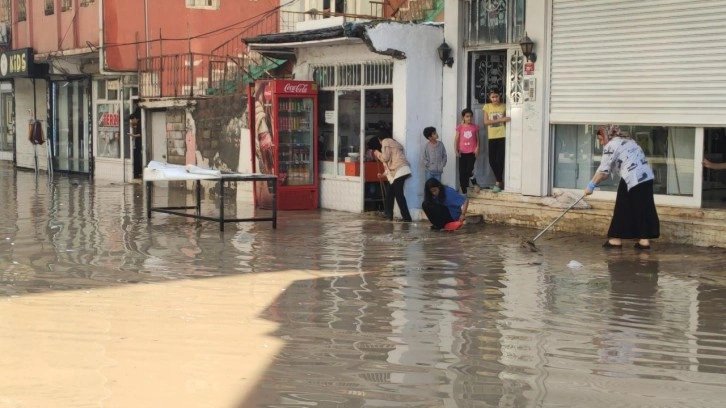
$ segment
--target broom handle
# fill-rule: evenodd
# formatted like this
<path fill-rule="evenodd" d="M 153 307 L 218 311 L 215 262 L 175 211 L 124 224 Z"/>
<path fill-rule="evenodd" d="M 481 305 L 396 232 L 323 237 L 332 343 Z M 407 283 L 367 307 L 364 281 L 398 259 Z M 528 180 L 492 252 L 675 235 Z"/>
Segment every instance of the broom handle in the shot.
<path fill-rule="evenodd" d="M 585 197 L 584 193 L 583 195 L 579 197 L 576 201 L 567 208 L 566 208 L 562 214 L 561 214 L 555 219 L 545 228 L 530 241 L 533 242 L 539 238 L 542 235 L 558 221 L 570 210 L 577 204 Z"/>

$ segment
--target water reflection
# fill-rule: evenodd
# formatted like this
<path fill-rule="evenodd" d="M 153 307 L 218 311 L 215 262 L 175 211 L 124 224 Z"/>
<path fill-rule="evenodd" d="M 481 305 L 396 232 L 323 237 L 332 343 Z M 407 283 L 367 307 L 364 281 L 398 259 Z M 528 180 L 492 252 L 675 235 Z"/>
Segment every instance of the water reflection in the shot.
<path fill-rule="evenodd" d="M 276 232 L 266 223 L 233 224 L 221 235 L 214 224 L 159 214 L 148 222 L 143 206 L 143 191 L 139 185 L 106 185 L 65 177 L 48 180 L 0 166 L 0 193 L 5 204 L 0 209 L 0 342 L 8 352 L 25 350 L 37 335 L 23 320 L 5 317 L 32 315 L 42 328 L 45 315 L 70 324 L 43 329 L 43 336 L 63 335 L 69 346 L 105 350 L 101 357 L 86 357 L 92 362 L 66 361 L 75 371 L 114 377 L 97 394 L 109 395 L 112 404 L 132 388 L 103 361 L 132 365 L 141 360 L 149 370 L 128 377 L 154 385 L 161 375 L 176 379 L 174 367 L 224 366 L 224 362 L 265 357 L 247 393 L 233 387 L 238 378 L 227 378 L 237 407 L 315 406 L 320 407 L 398 406 L 402 407 L 577 406 L 719 406 L 726 395 L 726 324 L 721 314 L 726 300 L 725 251 L 660 244 L 649 254 L 628 249 L 603 251 L 599 238 L 554 233 L 539 241 L 540 253 L 525 252 L 518 244 L 533 231 L 491 225 L 469 226 L 456 233 L 432 232 L 426 224 L 392 224 L 359 215 L 327 211 L 282 213 Z M 197 389 L 174 398 L 151 386 L 132 393 L 138 406 L 163 395 L 168 406 L 200 406 L 222 386 L 206 383 L 208 376 L 224 377 L 227 372 L 189 369 L 172 386 Z M 119 338 L 145 337 L 147 330 L 173 345 L 189 339 L 194 348 L 138 345 L 125 354 Z M 38 360 L 29 360 L 21 369 L 44 372 L 43 360 L 54 360 L 56 347 L 37 347 Z M 13 388 L 0 388 L 12 405 L 13 389 L 32 390 L 16 375 Z M 89 327 L 80 295 L 93 293 Z M 307 277 L 276 287 L 291 270 Z M 170 200 L 187 200 L 185 190 L 167 190 Z M 259 318 L 273 326 L 260 337 L 248 338 L 259 331 Z M 135 307 L 139 298 L 147 308 L 154 296 L 165 300 L 148 310 Z M 256 346 L 278 343 L 280 348 L 266 354 Z M 3 373 L 20 369 L 18 364 L 0 362 Z M 51 400 L 66 392 L 36 393 Z M 574 269 L 566 267 L 573 258 L 585 266 Z M 170 283 L 199 282 L 183 289 Z M 247 211 L 247 203 L 240 203 L 234 211 Z M 59 292 L 69 295 L 56 304 Z M 228 279 L 254 277 L 250 282 Z M 213 199 L 204 204 L 213 210 Z"/>

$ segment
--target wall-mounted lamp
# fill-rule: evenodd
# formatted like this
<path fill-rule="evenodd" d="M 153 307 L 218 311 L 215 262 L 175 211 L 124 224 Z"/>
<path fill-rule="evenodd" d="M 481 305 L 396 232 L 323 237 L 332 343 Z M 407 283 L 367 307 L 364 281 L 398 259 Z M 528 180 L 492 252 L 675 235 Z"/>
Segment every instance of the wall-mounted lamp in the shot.
<path fill-rule="evenodd" d="M 523 54 L 527 59 L 528 61 L 535 62 L 537 58 L 536 53 L 533 53 L 534 43 L 528 36 L 526 32 L 525 35 L 519 42 Z"/>
<path fill-rule="evenodd" d="M 453 57 L 451 56 L 452 50 L 450 46 L 444 41 L 437 49 L 439 57 L 444 65 L 451 67 L 454 61 Z"/>

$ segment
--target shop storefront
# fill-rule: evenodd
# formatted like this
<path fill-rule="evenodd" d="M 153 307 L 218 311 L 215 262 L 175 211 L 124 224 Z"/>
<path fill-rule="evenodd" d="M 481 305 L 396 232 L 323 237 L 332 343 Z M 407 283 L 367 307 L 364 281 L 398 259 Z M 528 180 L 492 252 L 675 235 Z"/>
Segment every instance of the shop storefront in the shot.
<path fill-rule="evenodd" d="M 29 48 L 4 51 L 0 53 L 0 160 L 14 161 L 19 166 L 34 167 L 38 162 L 41 167 L 45 167 L 45 148 L 35 149 L 28 139 L 27 129 L 30 122 L 45 119 L 45 112 L 37 109 L 44 107 L 44 79 L 48 73 L 48 65 L 35 63 L 33 49 Z M 35 160 L 40 154 L 40 160 Z M 16 109 L 23 109 L 18 113 Z"/>
<path fill-rule="evenodd" d="M 105 179 L 122 182 L 130 182 L 133 178 L 132 142 L 129 133 L 129 118 L 134 108 L 134 100 L 138 99 L 138 87 L 135 76 L 126 76 L 122 77 L 98 79 L 93 81 L 93 120 L 94 136 L 95 176 Z"/>
<path fill-rule="evenodd" d="M 442 63 L 435 50 L 442 41 L 443 30 L 441 25 L 414 25 L 391 22 L 390 23 L 364 24 L 348 28 L 340 27 L 306 32 L 307 41 L 300 42 L 296 33 L 290 33 L 288 37 L 278 35 L 245 39 L 253 51 L 279 56 L 281 52 L 294 53 L 297 64 L 293 69 L 293 78 L 314 81 L 318 84 L 319 127 L 317 156 L 320 179 L 320 204 L 322 208 L 354 212 L 380 209 L 382 194 L 377 174 L 384 172 L 367 152 L 366 144 L 386 129 L 392 130 L 393 137 L 403 145 L 412 170 L 412 177 L 405 182 L 405 193 L 413 218 L 421 217 L 420 207 L 423 197 L 423 172 L 421 168 L 421 152 L 425 141 L 421 131 L 431 125 L 441 130 L 441 81 Z M 441 138 L 448 150 L 453 152 L 453 135 Z M 455 163 L 448 167 L 452 174 Z"/>
<path fill-rule="evenodd" d="M 0 160 L 7 161 L 14 161 L 14 115 L 12 82 L 6 81 L 0 81 Z"/>
<path fill-rule="evenodd" d="M 605 123 L 617 123 L 636 140 L 643 149 L 655 173 L 656 203 L 679 206 L 726 208 L 726 186 L 720 173 L 702 169 L 703 158 L 720 163 L 726 159 L 726 98 L 726 82 L 722 67 L 726 60 L 718 45 L 726 39 L 721 20 L 726 6 L 726 0 L 681 2 L 662 0 L 624 4 L 614 1 L 599 2 L 600 12 L 595 12 L 591 1 L 577 2 L 554 0 L 553 9 L 551 95 L 550 118 L 553 135 L 553 187 L 583 189 L 599 164 L 602 146 L 598 145 L 593 135 Z M 617 181 L 608 181 L 593 197 L 609 198 L 615 194 Z"/>

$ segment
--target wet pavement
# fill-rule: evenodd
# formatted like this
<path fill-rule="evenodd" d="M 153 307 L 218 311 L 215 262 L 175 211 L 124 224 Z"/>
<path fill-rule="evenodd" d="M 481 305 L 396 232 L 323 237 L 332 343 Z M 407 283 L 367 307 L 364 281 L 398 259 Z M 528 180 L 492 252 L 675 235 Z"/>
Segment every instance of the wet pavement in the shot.
<path fill-rule="evenodd" d="M 721 407 L 726 396 L 726 254 L 724 250 L 654 243 L 652 252 L 602 249 L 602 237 L 549 233 L 537 240 L 538 253 L 521 246 L 539 231 L 494 225 L 468 225 L 458 232 L 431 232 L 425 223 L 385 223 L 371 216 L 328 211 L 282 212 L 275 231 L 268 222 L 228 224 L 222 234 L 215 223 L 162 214 L 146 219 L 141 185 L 93 183 L 84 178 L 35 176 L 0 164 L 0 382 L 0 407 L 574 407 Z M 249 204 L 241 201 L 226 211 L 249 212 Z M 186 199 L 186 193 L 172 189 L 170 201 Z M 214 200 L 206 200 L 204 210 L 214 212 Z"/>

